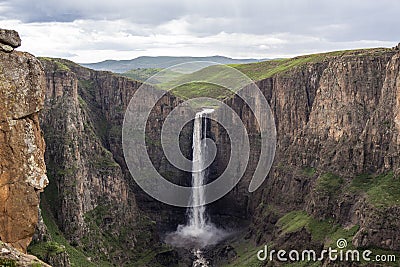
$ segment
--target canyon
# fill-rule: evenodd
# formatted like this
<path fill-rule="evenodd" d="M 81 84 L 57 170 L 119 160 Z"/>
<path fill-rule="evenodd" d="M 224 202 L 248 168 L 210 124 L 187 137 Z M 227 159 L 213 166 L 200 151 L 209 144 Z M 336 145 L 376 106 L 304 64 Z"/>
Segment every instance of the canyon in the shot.
<path fill-rule="evenodd" d="M 260 158 L 260 128 L 250 108 L 236 95 L 222 100 L 237 113 L 247 129 L 250 143 L 249 163 L 242 179 L 230 193 L 205 208 L 216 226 L 235 232 L 230 238 L 206 250 L 204 255 L 212 266 L 261 266 L 256 257 L 257 250 L 268 244 L 280 249 L 322 249 L 336 244 L 336 239 L 345 238 L 353 249 L 375 248 L 382 252 L 400 255 L 400 157 L 400 50 L 396 47 L 326 53 L 234 66 L 254 80 L 269 103 L 275 120 L 277 135 L 275 160 L 267 178 L 258 190 L 252 193 L 248 192 L 249 183 Z M 186 223 L 186 209 L 169 206 L 153 199 L 140 189 L 131 176 L 124 160 L 121 135 L 125 111 L 131 98 L 143 83 L 108 72 L 91 70 L 64 59 L 38 58 L 14 50 L 10 53 L 1 52 L 1 92 L 7 100 L 0 110 L 3 140 L 1 144 L 1 197 L 23 200 L 18 209 L 24 208 L 29 213 L 20 224 L 0 222 L 0 240 L 25 251 L 32 238 L 28 251 L 54 266 L 187 266 L 194 260 L 186 250 L 165 245 L 164 237 Z M 146 124 L 146 139 L 147 151 L 154 166 L 169 181 L 186 186 L 190 185 L 191 173 L 177 169 L 168 162 L 160 144 L 161 128 L 169 113 L 184 100 L 169 91 L 156 103 Z M 210 181 L 216 179 L 226 168 L 231 153 L 229 137 L 220 124 L 211 120 L 206 132 L 217 145 L 217 155 L 209 170 Z M 22 86 L 7 86 L 14 76 L 6 75 L 11 68 L 21 72 L 19 84 L 32 83 L 35 90 L 14 100 L 9 92 Z M 187 159 L 192 157 L 193 122 L 183 127 L 180 138 L 180 148 Z M 6 155 L 21 149 L 11 149 L 12 144 L 21 145 L 27 149 L 20 157 L 12 157 L 14 166 L 37 166 L 39 168 L 3 171 L 4 166 L 11 166 Z M 325 261 L 312 266 L 355 266 L 359 265 Z M 9 182 L 13 174 L 32 174 L 32 179 L 18 178 L 17 182 Z M 5 215 L 0 218 L 18 218 L 19 211 L 2 207 L 0 211 L 12 212 L 12 216 Z M 34 140 L 31 147 L 23 141 L 26 136 Z M 30 153 L 34 153 L 35 164 L 30 164 Z M 44 135 L 45 147 L 39 129 L 39 123 Z M 40 198 L 40 213 L 38 191 L 44 190 Z"/>

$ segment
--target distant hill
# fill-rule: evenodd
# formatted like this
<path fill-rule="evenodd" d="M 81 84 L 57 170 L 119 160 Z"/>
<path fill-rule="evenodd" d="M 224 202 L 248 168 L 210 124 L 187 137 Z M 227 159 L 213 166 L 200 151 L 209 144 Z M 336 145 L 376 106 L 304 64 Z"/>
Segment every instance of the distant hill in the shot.
<path fill-rule="evenodd" d="M 175 72 L 171 70 L 167 69 L 157 68 L 139 68 L 137 69 L 132 69 L 126 72 L 122 73 L 121 74 L 121 75 L 132 79 L 135 80 L 143 82 L 147 81 L 148 83 L 157 84 L 160 82 L 162 82 L 158 80 L 161 78 L 161 80 L 165 82 L 167 80 L 173 79 L 174 77 L 178 77 L 182 76 L 182 73 Z M 153 77 L 151 81 L 147 80 L 154 75 L 158 74 L 157 78 Z"/>
<path fill-rule="evenodd" d="M 79 64 L 81 65 L 95 70 L 104 70 L 111 71 L 117 73 L 123 73 L 133 69 L 142 69 L 167 68 L 174 65 L 194 61 L 209 61 L 218 63 L 223 64 L 237 64 L 252 63 L 262 61 L 267 59 L 260 60 L 258 59 L 235 59 L 227 57 L 222 56 L 200 57 L 179 57 L 163 56 L 151 57 L 147 56 L 143 56 L 134 59 L 128 60 L 108 60 L 96 63 Z"/>

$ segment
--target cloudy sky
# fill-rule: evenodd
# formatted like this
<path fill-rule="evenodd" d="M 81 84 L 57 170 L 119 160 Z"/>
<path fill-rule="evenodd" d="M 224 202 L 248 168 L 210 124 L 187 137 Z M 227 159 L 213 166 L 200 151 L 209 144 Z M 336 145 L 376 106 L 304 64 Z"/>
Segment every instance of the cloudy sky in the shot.
<path fill-rule="evenodd" d="M 23 45 L 20 49 L 40 56 L 63 57 L 80 63 L 95 62 L 107 59 L 131 59 L 143 55 L 200 56 L 221 55 L 238 58 L 266 58 L 287 57 L 303 54 L 326 51 L 356 48 L 379 47 L 392 47 L 400 41 L 400 1 L 393 0 L 258 0 L 79 0 L 0 0 L 0 28 L 10 28 L 18 30 L 22 38 Z"/>

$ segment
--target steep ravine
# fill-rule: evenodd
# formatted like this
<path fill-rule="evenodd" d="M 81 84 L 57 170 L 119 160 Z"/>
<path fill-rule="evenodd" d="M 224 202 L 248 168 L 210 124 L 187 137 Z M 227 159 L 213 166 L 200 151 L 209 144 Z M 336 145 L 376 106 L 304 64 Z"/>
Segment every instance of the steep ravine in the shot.
<path fill-rule="evenodd" d="M 94 77 L 85 78 L 85 73 L 74 72 L 66 65 L 56 60 L 45 58 L 41 60 L 46 73 L 47 85 L 45 104 L 41 122 L 47 146 L 46 153 L 46 161 L 50 185 L 44 196 L 42 204 L 43 210 L 48 220 L 54 220 L 57 229 L 52 234 L 62 233 L 66 240 L 60 243 L 66 242 L 71 245 L 67 250 L 70 254 L 77 254 L 71 260 L 72 265 L 77 266 L 84 264 L 103 265 L 114 265 L 132 264 L 140 258 L 143 251 L 158 245 L 157 236 L 153 235 L 154 227 L 150 218 L 136 207 L 136 199 L 120 165 L 116 161 L 123 156 L 111 152 L 112 142 L 108 135 L 113 129 L 112 123 L 107 121 L 107 117 L 111 115 L 102 111 L 100 98 L 106 100 L 107 96 L 97 95 L 106 92 L 107 85 L 103 85 L 103 91 L 97 90 L 93 84 L 97 82 L 102 83 L 101 73 L 94 73 L 98 79 Z M 135 89 L 135 82 L 128 81 L 127 91 Z"/>
<path fill-rule="evenodd" d="M 258 127 L 250 110 L 236 97 L 225 101 L 240 115 L 250 133 L 251 157 L 245 176 L 235 189 L 222 199 L 207 208 L 217 224 L 245 228 L 238 238 L 226 242 L 206 253 L 214 265 L 248 266 L 249 262 L 257 264 L 256 249 L 268 243 L 280 248 L 297 248 L 320 249 L 335 243 L 337 238 L 345 238 L 356 248 L 378 248 L 383 251 L 399 253 L 400 235 L 397 230 L 400 226 L 399 159 L 400 101 L 399 60 L 400 54 L 397 48 L 352 51 L 297 58 L 272 70 L 264 63 L 246 65 L 242 70 L 272 73 L 256 82 L 269 102 L 274 115 L 278 136 L 276 157 L 273 167 L 262 187 L 250 195 L 246 190 L 258 160 Z M 185 221 L 185 210 L 164 205 L 152 199 L 139 189 L 126 170 L 121 145 L 121 128 L 124 112 L 132 96 L 141 83 L 106 72 L 100 72 L 87 69 L 65 60 L 42 58 L 47 80 L 45 107 L 41 122 L 47 144 L 46 159 L 50 183 L 42 203 L 45 221 L 51 217 L 71 245 L 70 252 L 81 251 L 85 257 L 92 257 L 85 264 L 95 263 L 134 266 L 173 266 L 182 260 L 173 249 L 162 246 L 162 234 L 173 230 Z M 168 114 L 181 101 L 168 93 L 159 102 L 148 121 L 146 135 L 149 147 L 148 151 L 155 166 L 168 178 L 177 183 L 186 185 L 190 180 L 190 174 L 175 169 L 166 160 L 158 141 L 163 121 Z M 229 158 L 228 139 L 225 132 L 215 123 L 211 124 L 210 132 L 220 149 L 211 171 L 211 180 L 222 172 Z M 189 125 L 182 134 L 182 151 L 190 156 L 191 130 Z"/>

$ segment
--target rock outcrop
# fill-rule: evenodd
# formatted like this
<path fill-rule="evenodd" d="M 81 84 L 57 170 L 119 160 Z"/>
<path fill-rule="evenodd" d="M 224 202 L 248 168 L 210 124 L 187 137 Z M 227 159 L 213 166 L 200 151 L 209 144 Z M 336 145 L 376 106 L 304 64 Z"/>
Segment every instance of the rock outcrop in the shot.
<path fill-rule="evenodd" d="M 12 52 L 13 50 L 21 45 L 21 40 L 19 36 L 18 32 L 17 32 L 13 30 L 0 29 L 0 51 L 7 52 Z"/>
<path fill-rule="evenodd" d="M 36 257 L 31 255 L 25 254 L 6 243 L 1 242 L 0 240 L 0 266 L 21 266 L 32 267 L 36 266 L 47 267 L 51 267 L 51 266 L 40 260 Z"/>
<path fill-rule="evenodd" d="M 27 53 L 14 51 L 4 52 L 0 51 L 0 148 L 0 240 L 10 244 L 22 252 L 26 252 L 27 247 L 31 241 L 38 219 L 39 193 L 45 188 L 48 183 L 44 158 L 45 145 L 39 123 L 39 112 L 43 107 L 45 87 L 45 76 L 40 62 L 33 56 Z M 20 40 L 16 31 L 0 30 L 0 43 L 14 47 L 20 45 Z"/>

